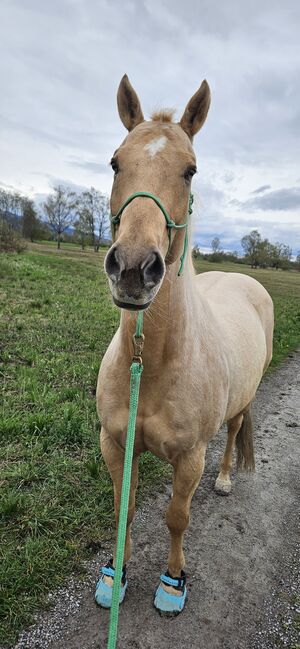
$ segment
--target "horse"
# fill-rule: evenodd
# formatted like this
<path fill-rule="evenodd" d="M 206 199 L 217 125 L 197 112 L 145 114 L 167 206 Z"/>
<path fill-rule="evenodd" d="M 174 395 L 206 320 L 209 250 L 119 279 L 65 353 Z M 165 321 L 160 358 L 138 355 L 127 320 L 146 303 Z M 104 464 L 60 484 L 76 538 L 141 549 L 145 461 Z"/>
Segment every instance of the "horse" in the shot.
<path fill-rule="evenodd" d="M 210 88 L 205 79 L 187 105 L 179 123 L 174 122 L 173 111 L 161 110 L 153 114 L 149 121 L 145 121 L 139 98 L 125 74 L 118 88 L 117 101 L 120 118 L 129 133 L 114 153 L 111 162 L 114 178 L 111 196 L 111 213 L 117 215 L 123 205 L 122 215 L 113 226 L 113 242 L 105 258 L 104 266 L 113 300 L 121 310 L 120 325 L 103 358 L 97 382 L 97 409 L 102 424 L 100 437 L 101 451 L 113 482 L 115 515 L 118 522 L 129 405 L 129 369 L 132 357 L 132 341 L 139 309 L 145 309 L 144 324 L 145 342 L 143 356 L 144 369 L 141 382 L 136 428 L 120 601 L 124 599 L 127 587 L 126 565 L 131 555 L 131 526 L 134 515 L 139 455 L 147 450 L 173 466 L 173 492 L 165 514 L 170 536 L 170 547 L 166 572 L 161 575 L 153 603 L 161 614 L 172 616 L 183 611 L 187 594 L 183 537 L 189 523 L 191 500 L 203 474 L 207 444 L 215 437 L 223 422 L 227 423 L 228 437 L 215 485 L 218 494 L 228 495 L 231 489 L 232 454 L 236 445 L 238 469 L 254 470 L 253 436 L 250 407 L 262 377 L 272 358 L 273 318 L 273 303 L 267 291 L 258 281 L 244 274 L 212 271 L 196 275 L 189 249 L 182 275 L 178 277 L 184 245 L 192 179 L 197 170 L 192 138 L 204 125 L 210 104 Z M 114 558 L 101 569 L 95 597 L 100 605 L 110 608 L 114 573 Z M 161 207 L 171 216 L 177 227 L 169 231 Z"/>

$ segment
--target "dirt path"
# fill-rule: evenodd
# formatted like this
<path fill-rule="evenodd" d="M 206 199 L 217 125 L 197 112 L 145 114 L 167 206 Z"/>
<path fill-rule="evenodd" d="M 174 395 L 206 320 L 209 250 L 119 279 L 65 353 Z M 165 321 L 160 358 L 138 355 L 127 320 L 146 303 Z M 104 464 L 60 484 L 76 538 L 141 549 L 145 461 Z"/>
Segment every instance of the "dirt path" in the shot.
<path fill-rule="evenodd" d="M 165 570 L 168 547 L 168 536 L 164 521 L 164 513 L 170 494 L 169 488 L 154 500 L 147 502 L 137 514 L 134 526 L 134 556 L 129 567 L 129 591 L 120 612 L 118 647 L 124 649 L 184 649 L 261 649 L 271 647 L 299 647 L 295 640 L 300 628 L 300 601 L 296 597 L 297 581 L 299 586 L 296 555 L 299 532 L 297 521 L 299 517 L 300 419 L 300 352 L 292 355 L 278 371 L 263 381 L 254 406 L 254 418 L 256 426 L 256 473 L 252 475 L 239 475 L 235 481 L 232 494 L 226 498 L 215 495 L 213 487 L 225 438 L 221 432 L 208 451 L 205 474 L 193 500 L 190 527 L 185 542 L 189 590 L 189 599 L 183 614 L 173 620 L 161 619 L 152 606 L 153 594 L 160 572 Z M 105 649 L 109 614 L 94 605 L 93 596 L 97 567 L 111 551 L 107 546 L 88 567 L 89 579 L 85 587 L 75 584 L 60 593 L 54 612 L 40 617 L 34 630 L 23 635 L 15 649 L 48 647 L 52 649 Z"/>

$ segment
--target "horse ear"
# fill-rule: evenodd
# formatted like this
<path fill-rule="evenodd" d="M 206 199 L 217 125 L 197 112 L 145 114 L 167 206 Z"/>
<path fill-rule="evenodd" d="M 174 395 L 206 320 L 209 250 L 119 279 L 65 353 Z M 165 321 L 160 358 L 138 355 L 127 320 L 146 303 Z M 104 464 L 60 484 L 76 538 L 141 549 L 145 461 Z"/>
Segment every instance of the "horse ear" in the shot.
<path fill-rule="evenodd" d="M 130 83 L 127 75 L 125 74 L 122 78 L 118 89 L 117 98 L 118 109 L 120 118 L 126 128 L 130 131 L 145 119 L 144 118 L 141 108 L 139 98 Z"/>
<path fill-rule="evenodd" d="M 211 98 L 209 85 L 205 79 L 198 90 L 193 96 L 188 103 L 179 124 L 191 139 L 201 128 L 205 122 L 210 105 L 210 100 Z"/>

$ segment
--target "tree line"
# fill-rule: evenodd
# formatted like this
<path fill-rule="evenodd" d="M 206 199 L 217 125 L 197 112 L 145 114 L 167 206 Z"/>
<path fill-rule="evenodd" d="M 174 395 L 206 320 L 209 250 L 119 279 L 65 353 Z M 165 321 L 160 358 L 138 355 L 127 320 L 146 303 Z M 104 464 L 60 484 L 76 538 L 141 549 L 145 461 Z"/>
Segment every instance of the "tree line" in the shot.
<path fill-rule="evenodd" d="M 253 230 L 249 233 L 241 238 L 241 246 L 244 252 L 244 256 L 241 256 L 237 251 L 231 252 L 224 252 L 222 248 L 220 238 L 216 237 L 212 240 L 211 245 L 212 252 L 207 254 L 201 252 L 199 246 L 194 246 L 193 251 L 194 258 L 200 257 L 209 261 L 214 262 L 230 261 L 236 263 L 244 263 L 249 265 L 253 268 L 272 268 L 285 270 L 295 266 L 300 271 L 300 250 L 298 253 L 295 262 L 291 262 L 292 256 L 292 248 L 285 244 L 278 242 L 274 244 L 267 239 L 262 237 L 258 230 Z"/>
<path fill-rule="evenodd" d="M 31 241 L 46 239 L 46 240 L 55 239 L 59 249 L 63 239 L 80 243 L 83 250 L 87 244 L 93 246 L 95 251 L 99 250 L 100 245 L 108 239 L 110 230 L 109 219 L 109 200 L 107 196 L 94 188 L 78 193 L 62 185 L 56 185 L 38 210 L 33 200 L 16 192 L 12 192 L 2 189 L 0 191 L 0 249 L 14 250 L 21 251 L 26 245 L 23 241 L 27 239 Z"/>
<path fill-rule="evenodd" d="M 38 210 L 33 200 L 16 192 L 0 189 L 0 250 L 14 250 L 21 252 L 26 246 L 26 239 L 31 241 L 56 239 L 58 249 L 63 241 L 72 241 L 81 245 L 82 250 L 88 245 L 98 251 L 101 244 L 110 242 L 109 201 L 108 196 L 92 187 L 82 192 L 76 192 L 65 186 L 56 185 Z M 241 238 L 241 246 L 244 252 L 242 257 L 237 251 L 229 252 L 223 251 L 220 239 L 217 235 L 211 242 L 212 253 L 204 254 L 196 244 L 193 249 L 193 257 L 206 259 L 212 262 L 219 262 L 226 261 L 249 264 L 253 268 L 262 268 L 287 269 L 294 266 L 300 271 L 300 250 L 295 262 L 291 262 L 292 254 L 291 247 L 280 242 L 272 243 L 266 238 L 262 238 L 258 230 L 254 230 Z"/>

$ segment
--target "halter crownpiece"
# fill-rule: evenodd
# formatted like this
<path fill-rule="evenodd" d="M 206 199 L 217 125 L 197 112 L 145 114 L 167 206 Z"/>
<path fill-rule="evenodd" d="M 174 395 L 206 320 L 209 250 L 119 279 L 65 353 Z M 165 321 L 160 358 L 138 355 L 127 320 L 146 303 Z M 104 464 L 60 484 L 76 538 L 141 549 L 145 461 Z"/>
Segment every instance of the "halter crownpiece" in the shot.
<path fill-rule="evenodd" d="M 111 215 L 110 218 L 112 225 L 119 225 L 123 211 L 135 198 L 142 197 L 151 198 L 160 209 L 164 216 L 166 221 L 166 225 L 168 229 L 169 243 L 169 250 L 171 245 L 171 229 L 186 229 L 183 252 L 180 258 L 181 262 L 178 273 L 179 277 L 182 273 L 185 260 L 188 248 L 188 234 L 187 227 L 189 222 L 189 218 L 192 213 L 192 207 L 194 199 L 193 194 L 190 192 L 189 199 L 188 214 L 186 222 L 182 224 L 176 224 L 170 216 L 160 199 L 152 193 L 146 192 L 136 192 L 129 196 L 122 205 L 116 215 Z"/>

